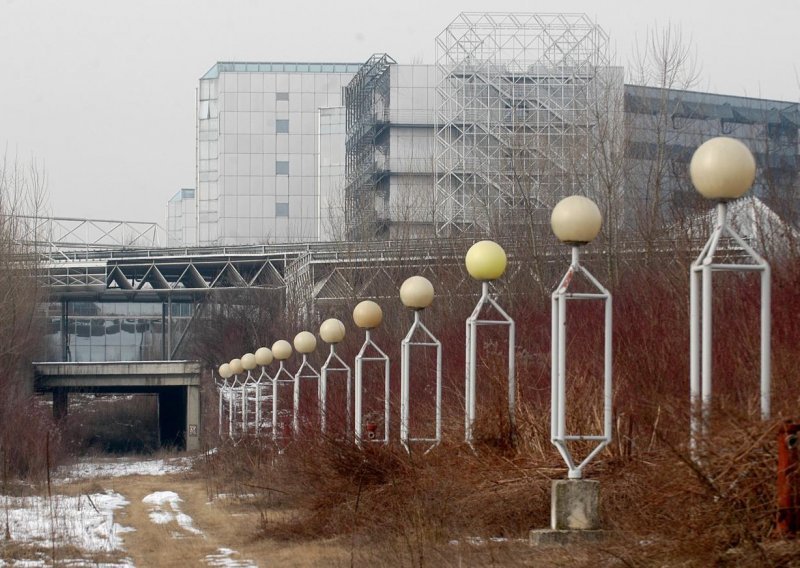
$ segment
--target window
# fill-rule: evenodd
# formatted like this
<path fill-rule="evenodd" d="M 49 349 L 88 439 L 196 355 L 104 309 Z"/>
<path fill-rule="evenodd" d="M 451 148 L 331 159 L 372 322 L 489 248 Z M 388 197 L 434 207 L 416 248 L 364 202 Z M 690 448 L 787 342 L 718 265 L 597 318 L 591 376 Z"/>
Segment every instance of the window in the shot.
<path fill-rule="evenodd" d="M 289 133 L 289 119 L 276 119 L 276 133 Z"/>
<path fill-rule="evenodd" d="M 276 175 L 289 175 L 289 161 L 276 161 L 275 170 Z"/>
<path fill-rule="evenodd" d="M 289 93 L 287 92 L 276 92 L 276 101 L 289 101 Z"/>
<path fill-rule="evenodd" d="M 289 217 L 289 204 L 285 202 L 275 202 L 275 217 Z"/>

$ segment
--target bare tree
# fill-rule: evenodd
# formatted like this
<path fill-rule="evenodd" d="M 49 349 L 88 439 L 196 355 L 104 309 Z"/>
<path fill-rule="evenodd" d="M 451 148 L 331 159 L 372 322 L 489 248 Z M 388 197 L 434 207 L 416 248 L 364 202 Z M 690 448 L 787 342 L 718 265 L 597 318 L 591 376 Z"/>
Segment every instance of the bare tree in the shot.
<path fill-rule="evenodd" d="M 673 158 L 669 148 L 677 143 L 681 135 L 681 125 L 672 121 L 675 116 L 682 116 L 680 109 L 682 101 L 680 93 L 696 85 L 701 75 L 692 40 L 685 38 L 679 26 L 669 24 L 663 28 L 656 27 L 648 30 L 644 39 L 636 44 L 632 59 L 629 63 L 629 79 L 632 84 L 657 88 L 657 96 L 646 113 L 628 113 L 626 151 L 628 159 L 634 161 L 627 176 L 629 185 L 635 188 L 637 205 L 632 211 L 640 237 L 650 245 L 663 230 L 667 221 L 665 217 L 671 181 L 675 179 L 672 171 Z M 644 135 L 641 139 L 637 133 Z"/>
<path fill-rule="evenodd" d="M 42 314 L 45 296 L 43 288 L 39 284 L 39 265 L 36 237 L 37 219 L 42 215 L 46 200 L 46 177 L 44 167 L 33 160 L 29 163 L 3 158 L 0 163 L 0 437 L 5 462 L 2 466 L 19 475 L 28 475 L 43 471 L 39 466 L 47 459 L 41 448 L 45 435 L 47 416 L 34 410 L 31 400 L 33 376 L 31 363 L 39 352 L 46 319 Z"/>

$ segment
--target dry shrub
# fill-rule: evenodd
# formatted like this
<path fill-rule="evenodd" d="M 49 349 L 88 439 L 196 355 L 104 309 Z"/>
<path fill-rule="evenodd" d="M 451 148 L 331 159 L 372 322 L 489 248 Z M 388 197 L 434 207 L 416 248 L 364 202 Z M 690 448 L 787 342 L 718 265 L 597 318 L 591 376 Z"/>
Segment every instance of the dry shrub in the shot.
<path fill-rule="evenodd" d="M 73 452 L 82 453 L 100 452 L 111 453 L 151 453 L 159 450 L 159 431 L 156 395 L 129 395 L 96 396 L 77 393 L 71 396 L 70 412 L 61 426 L 65 440 Z"/>
<path fill-rule="evenodd" d="M 11 478 L 18 478 L 36 481 L 45 480 L 48 474 L 48 465 L 52 468 L 66 457 L 60 434 L 53 421 L 48 408 L 39 406 L 33 398 L 16 400 L 14 405 L 6 403 L 0 404 L 0 458 L 0 465 L 4 483 Z"/>
<path fill-rule="evenodd" d="M 776 511 L 775 489 L 777 452 L 776 438 L 778 421 L 766 424 L 728 409 L 718 408 L 710 440 L 695 461 L 686 447 L 673 445 L 662 439 L 658 449 L 611 469 L 602 476 L 604 517 L 615 536 L 606 551 L 633 564 L 651 563 L 667 559 L 674 565 L 684 561 L 696 565 L 723 564 L 757 566 L 784 565 L 788 553 L 800 554 L 800 547 L 781 541 L 773 534 Z"/>
<path fill-rule="evenodd" d="M 448 542 L 473 537 L 526 538 L 529 529 L 549 526 L 550 480 L 565 477 L 566 468 L 550 442 L 550 305 L 546 298 L 527 298 L 519 289 L 508 303 L 517 322 L 518 412 L 513 438 L 505 408 L 505 358 L 490 344 L 503 338 L 485 334 L 489 346 L 479 360 L 479 409 L 474 452 L 463 444 L 463 322 L 473 302 L 448 296 L 424 318 L 445 347 L 443 416 L 445 444 L 425 455 L 419 447 L 409 455 L 397 445 L 357 447 L 340 439 L 305 436 L 279 452 L 269 440 L 250 440 L 224 445 L 206 461 L 209 483 L 253 493 L 263 510 L 263 536 L 295 539 L 340 538 L 352 548 L 353 558 L 370 564 L 440 565 L 456 554 Z M 776 460 L 775 423 L 763 423 L 758 416 L 758 306 L 756 277 L 732 277 L 715 281 L 714 420 L 703 460 L 695 463 L 688 452 L 688 262 L 678 253 L 672 259 L 620 270 L 614 293 L 614 441 L 585 471 L 587 477 L 601 480 L 603 523 L 610 531 L 605 543 L 564 556 L 570 565 L 797 565 L 798 546 L 774 537 Z M 797 339 L 800 335 L 800 265 L 791 262 L 775 272 L 773 286 L 773 414 L 777 419 L 799 418 L 795 371 L 800 365 Z M 601 430 L 600 329 L 590 309 L 569 321 L 568 425 L 573 430 L 591 434 Z M 392 358 L 393 401 L 397 400 L 399 348 L 407 316 L 399 311 L 376 337 Z M 352 359 L 361 339 L 353 333 L 341 347 L 344 359 Z M 517 557 L 504 557 L 502 565 L 527 562 Z M 398 409 L 393 409 L 392 432 L 396 440 Z M 591 448 L 576 444 L 575 453 L 584 456 Z M 274 336 L 291 335 L 281 328 Z"/>
<path fill-rule="evenodd" d="M 361 450 L 351 444 L 330 440 L 295 441 L 280 455 L 275 456 L 273 467 L 261 471 L 263 478 L 249 485 L 263 487 L 278 486 L 288 497 L 286 502 L 299 512 L 296 516 L 264 524 L 265 534 L 287 538 L 316 538 L 348 535 L 362 542 L 376 542 L 390 538 L 411 538 L 420 545 L 469 535 L 515 536 L 530 528 L 532 519 L 545 523 L 549 506 L 545 499 L 549 486 L 545 475 L 531 477 L 532 464 L 520 459 L 509 459 L 496 452 L 476 454 L 461 446 L 445 446 L 427 454 L 410 454 L 395 446 L 367 445 Z"/>

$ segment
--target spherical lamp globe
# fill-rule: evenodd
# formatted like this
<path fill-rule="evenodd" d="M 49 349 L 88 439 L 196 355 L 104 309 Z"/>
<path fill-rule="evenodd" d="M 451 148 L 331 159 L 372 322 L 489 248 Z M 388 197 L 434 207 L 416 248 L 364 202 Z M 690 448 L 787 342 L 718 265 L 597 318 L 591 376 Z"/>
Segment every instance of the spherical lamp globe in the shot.
<path fill-rule="evenodd" d="M 434 296 L 434 288 L 431 282 L 426 278 L 422 276 L 412 276 L 404 281 L 400 289 L 400 297 L 403 304 L 409 308 L 418 310 L 426 308 L 432 303 Z"/>
<path fill-rule="evenodd" d="M 382 321 L 383 315 L 381 307 L 375 302 L 370 300 L 366 300 L 359 303 L 355 308 L 353 312 L 353 319 L 357 326 L 364 329 L 372 329 L 377 327 Z"/>
<path fill-rule="evenodd" d="M 288 341 L 284 340 L 277 340 L 272 346 L 272 352 L 276 360 L 282 361 L 288 359 L 292 354 L 292 346 Z"/>
<path fill-rule="evenodd" d="M 465 262 L 467 270 L 471 276 L 477 280 L 485 281 L 494 280 L 500 277 L 505 271 L 507 264 L 507 259 L 505 251 L 500 245 L 493 241 L 487 240 L 483 240 L 472 245 L 468 251 L 465 258 Z"/>
<path fill-rule="evenodd" d="M 602 215 L 597 205 L 589 198 L 582 196 L 575 195 L 562 199 L 554 208 L 551 215 L 551 226 L 554 233 L 559 240 L 565 243 L 575 245 L 583 245 L 593 240 L 599 232 L 602 224 Z"/>
<path fill-rule="evenodd" d="M 331 318 L 326 320 L 321 324 L 319 334 L 323 341 L 330 344 L 335 344 L 341 342 L 345 336 L 345 327 L 342 321 L 335 318 Z"/>
<path fill-rule="evenodd" d="M 253 353 L 246 353 L 241 359 L 244 370 L 252 370 L 256 368 L 257 364 L 255 356 Z"/>
<path fill-rule="evenodd" d="M 715 137 L 702 144 L 695 152 L 690 163 L 690 176 L 693 184 L 699 193 L 708 199 L 723 201 L 729 201 L 739 198 L 749 190 L 755 180 L 756 170 L 756 164 L 753 156 L 747 146 L 738 140 L 727 137 Z"/>
<path fill-rule="evenodd" d="M 235 375 L 241 374 L 244 369 L 241 359 L 236 358 L 230 361 L 229 365 L 231 372 Z"/>
<path fill-rule="evenodd" d="M 226 379 L 230 378 L 233 374 L 228 363 L 224 363 L 219 367 L 218 371 L 221 378 Z"/>
<path fill-rule="evenodd" d="M 269 348 L 265 347 L 261 347 L 255 351 L 255 356 L 257 365 L 264 366 L 270 365 L 273 360 L 273 353 Z"/>
<path fill-rule="evenodd" d="M 315 336 L 310 331 L 302 331 L 296 335 L 293 341 L 295 350 L 302 354 L 307 354 L 312 352 L 315 350 L 317 341 Z"/>

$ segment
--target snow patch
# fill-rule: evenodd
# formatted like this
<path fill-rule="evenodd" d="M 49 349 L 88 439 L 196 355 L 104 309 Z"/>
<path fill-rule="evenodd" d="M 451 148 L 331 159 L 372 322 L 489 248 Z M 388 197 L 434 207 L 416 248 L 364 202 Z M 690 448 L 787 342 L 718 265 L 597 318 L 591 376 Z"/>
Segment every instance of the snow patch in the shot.
<path fill-rule="evenodd" d="M 238 552 L 227 548 L 218 548 L 217 554 L 207 555 L 204 560 L 207 565 L 215 567 L 228 568 L 257 568 L 257 564 L 250 560 L 239 560 L 232 557 L 239 554 Z"/>
<path fill-rule="evenodd" d="M 109 490 L 107 493 L 75 496 L 54 495 L 51 499 L 39 496 L 23 497 L 0 496 L 0 509 L 4 512 L 2 521 L 5 526 L 5 511 L 8 510 L 8 527 L 12 540 L 43 546 L 50 546 L 54 538 L 58 546 L 71 545 L 90 552 L 109 552 L 123 549 L 121 534 L 135 529 L 122 526 L 114 521 L 114 512 L 130 503 L 120 494 Z"/>
<path fill-rule="evenodd" d="M 144 503 L 152 506 L 149 514 L 151 521 L 157 524 L 167 524 L 174 521 L 185 531 L 196 535 L 203 535 L 202 531 L 194 527 L 192 518 L 188 515 L 182 512 L 180 508 L 181 499 L 178 494 L 172 491 L 158 491 L 148 495 L 143 498 Z"/>
<path fill-rule="evenodd" d="M 133 475 L 144 475 L 155 476 L 179 473 L 189 471 L 192 465 L 192 459 L 188 457 L 146 460 L 133 460 L 121 458 L 98 459 L 84 460 L 70 466 L 62 466 L 56 470 L 57 483 L 64 484 L 84 479 L 118 477 Z"/>
<path fill-rule="evenodd" d="M 483 546 L 489 543 L 526 542 L 528 542 L 524 539 L 511 539 L 504 537 L 490 537 L 486 539 L 482 537 L 465 537 L 462 541 L 458 540 L 450 540 L 448 545 L 457 546 L 463 543 L 472 546 Z"/>
<path fill-rule="evenodd" d="M 103 562 L 97 563 L 84 559 L 70 559 L 58 560 L 58 566 L 66 568 L 84 568 L 91 565 L 100 568 L 136 568 L 131 559 L 126 558 L 119 561 L 111 562 Z M 52 560 L 43 553 L 40 553 L 41 558 L 34 559 L 14 560 L 13 563 L 7 563 L 0 558 L 0 568 L 10 567 L 19 568 L 49 568 L 53 565 Z"/>

